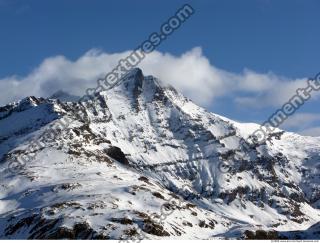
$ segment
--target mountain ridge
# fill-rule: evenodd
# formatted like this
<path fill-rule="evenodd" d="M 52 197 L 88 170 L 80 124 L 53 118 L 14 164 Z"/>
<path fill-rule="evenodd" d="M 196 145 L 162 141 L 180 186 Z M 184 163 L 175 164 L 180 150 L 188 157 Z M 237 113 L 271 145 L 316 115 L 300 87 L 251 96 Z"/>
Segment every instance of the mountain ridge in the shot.
<path fill-rule="evenodd" d="M 319 138 L 305 137 L 276 129 L 263 144 L 258 144 L 245 151 L 241 145 L 241 139 L 247 139 L 260 125 L 239 123 L 207 111 L 200 107 L 171 87 L 152 76 L 144 76 L 140 69 L 135 69 L 111 89 L 97 93 L 87 102 L 73 102 L 31 97 L 0 108 L 0 158 L 1 189 L 0 212 L 1 238 L 86 238 L 127 239 L 142 238 L 146 239 L 171 238 L 175 239 L 256 238 L 263 232 L 264 237 L 296 237 L 291 231 L 300 231 L 299 237 L 318 238 L 316 231 L 300 233 L 320 220 L 319 201 L 320 197 L 319 178 Z M 32 154 L 34 158 L 14 174 L 8 168 L 8 164 L 27 154 Z M 57 129 L 55 139 L 49 139 L 43 134 L 55 126 L 63 117 L 72 122 L 62 129 Z M 27 150 L 31 140 L 41 141 L 45 146 Z"/>

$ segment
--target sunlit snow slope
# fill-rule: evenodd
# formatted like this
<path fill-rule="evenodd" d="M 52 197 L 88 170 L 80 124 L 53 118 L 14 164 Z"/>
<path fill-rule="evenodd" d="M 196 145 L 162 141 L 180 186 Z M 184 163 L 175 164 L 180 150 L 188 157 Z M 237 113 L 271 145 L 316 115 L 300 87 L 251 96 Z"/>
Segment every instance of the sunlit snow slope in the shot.
<path fill-rule="evenodd" d="M 64 100 L 29 97 L 15 103 L 0 108 L 0 238 L 13 239 L 19 238 L 82 239 L 159 239 L 268 238 L 307 238 L 318 239 L 320 212 L 319 164 L 320 138 L 305 137 L 279 130 L 269 134 L 265 143 L 254 146 L 247 152 L 240 143 L 242 138 L 247 138 L 259 126 L 255 124 L 242 124 L 209 112 L 198 106 L 171 87 L 151 76 L 143 76 L 141 69 L 134 69 L 114 88 L 95 95 L 92 101 L 85 102 L 67 101 L 68 95 L 64 94 Z M 15 172 L 8 169 L 8 164 L 27 154 L 34 156 L 25 166 Z M 53 138 L 45 136 L 46 132 L 57 126 L 62 119 L 71 121 L 67 128 L 55 130 L 58 135 Z M 36 146 L 34 141 L 40 142 L 45 146 Z M 226 169 L 221 168 L 221 164 L 228 165 Z"/>

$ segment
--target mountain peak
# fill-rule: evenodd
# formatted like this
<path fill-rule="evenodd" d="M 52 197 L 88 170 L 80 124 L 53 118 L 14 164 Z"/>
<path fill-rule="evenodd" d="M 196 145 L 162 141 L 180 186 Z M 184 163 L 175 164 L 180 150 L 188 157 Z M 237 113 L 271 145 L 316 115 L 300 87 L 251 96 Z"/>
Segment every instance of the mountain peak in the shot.
<path fill-rule="evenodd" d="M 129 80 L 135 79 L 133 80 L 139 79 L 143 79 L 144 75 L 142 69 L 138 68 L 132 68 L 132 69 L 128 71 L 126 75 L 125 74 L 124 79 L 131 79 Z"/>
<path fill-rule="evenodd" d="M 48 98 L 53 99 L 59 99 L 60 101 L 67 102 L 69 101 L 74 102 L 79 100 L 81 98 L 78 96 L 72 95 L 67 92 L 66 92 L 62 90 L 59 90 L 57 91 Z"/>

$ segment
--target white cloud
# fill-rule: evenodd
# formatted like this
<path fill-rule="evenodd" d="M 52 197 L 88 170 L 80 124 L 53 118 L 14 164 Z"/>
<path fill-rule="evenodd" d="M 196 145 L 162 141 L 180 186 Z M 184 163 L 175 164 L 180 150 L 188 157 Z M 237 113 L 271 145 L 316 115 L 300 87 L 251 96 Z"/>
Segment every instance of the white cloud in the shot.
<path fill-rule="evenodd" d="M 294 131 L 299 134 L 301 135 L 312 136 L 320 136 L 320 127 L 316 125 L 318 125 L 320 121 L 320 114 L 312 113 L 297 113 L 287 118 L 289 119 L 287 119 L 283 124 L 281 128 L 285 130 Z"/>
<path fill-rule="evenodd" d="M 215 67 L 202 53 L 201 48 L 197 47 L 179 56 L 175 56 L 168 53 L 163 53 L 156 51 L 148 55 L 144 61 L 139 65 L 143 70 L 145 74 L 151 74 L 171 84 L 179 90 L 199 104 L 204 106 L 209 105 L 217 98 L 227 96 L 236 103 L 243 106 L 260 108 L 266 106 L 277 106 L 281 105 L 286 101 L 295 93 L 295 89 L 299 87 L 304 87 L 305 83 L 305 79 L 291 80 L 276 75 L 272 73 L 260 74 L 246 68 L 241 74 L 232 73 Z M 86 88 L 96 86 L 96 80 L 100 78 L 117 66 L 118 60 L 129 55 L 130 51 L 110 54 L 93 49 L 86 53 L 81 57 L 75 61 L 71 61 L 63 56 L 50 57 L 46 59 L 34 70 L 28 75 L 24 77 L 13 76 L 0 79 L 0 88 L 2 92 L 0 99 L 0 104 L 4 104 L 31 95 L 47 97 L 56 91 L 60 89 L 76 95 L 82 95 Z"/>
<path fill-rule="evenodd" d="M 240 105 L 249 107 L 258 108 L 262 108 L 271 106 L 280 108 L 283 104 L 289 101 L 292 96 L 296 94 L 296 90 L 299 88 L 303 88 L 307 86 L 306 79 L 307 78 L 291 80 L 271 74 L 259 74 L 255 75 L 255 78 L 251 78 L 252 72 L 250 70 L 250 76 L 245 75 L 240 79 L 239 86 L 239 90 L 245 90 L 245 86 L 242 84 L 247 82 L 252 83 L 257 83 L 253 87 L 258 85 L 259 90 L 257 90 L 248 95 L 244 96 L 238 96 L 235 98 L 235 102 Z"/>
<path fill-rule="evenodd" d="M 311 136 L 316 137 L 320 136 L 320 128 L 319 126 L 317 127 L 312 127 L 304 130 L 298 133 L 302 134 L 300 135 Z"/>
<path fill-rule="evenodd" d="M 0 79 L 0 88 L 3 92 L 0 98 L 0 104 L 5 104 L 30 95 L 48 97 L 56 91 L 61 89 L 72 94 L 82 95 L 86 88 L 95 86 L 97 78 L 102 77 L 115 66 L 117 65 L 117 60 L 124 56 L 129 54 L 129 51 L 117 54 L 111 54 L 103 53 L 97 50 L 91 50 L 73 62 L 63 56 L 59 56 L 47 58 L 36 68 L 31 73 L 24 77 L 13 76 Z"/>
<path fill-rule="evenodd" d="M 310 113 L 296 113 L 288 118 L 283 125 L 283 128 L 290 129 L 294 129 L 299 130 L 301 131 L 310 127 L 316 122 L 320 121 L 320 114 Z"/>

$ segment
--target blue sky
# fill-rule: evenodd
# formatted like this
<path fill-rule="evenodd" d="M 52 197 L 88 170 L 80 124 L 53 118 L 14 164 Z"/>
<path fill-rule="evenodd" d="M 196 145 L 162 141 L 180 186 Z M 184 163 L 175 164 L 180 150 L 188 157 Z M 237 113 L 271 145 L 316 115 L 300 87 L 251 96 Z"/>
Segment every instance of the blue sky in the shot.
<path fill-rule="evenodd" d="M 25 78 L 43 66 L 45 60 L 50 59 L 45 64 L 57 65 L 51 58 L 60 55 L 70 62 L 75 62 L 91 49 L 98 49 L 103 53 L 120 53 L 135 48 L 152 33 L 182 5 L 188 2 L 195 10 L 195 14 L 164 42 L 158 47 L 159 55 L 170 53 L 174 58 L 170 59 L 174 65 L 183 65 L 183 54 L 188 53 L 192 56 L 197 56 L 195 66 L 202 70 L 201 63 L 209 62 L 210 68 L 222 70 L 243 78 L 247 69 L 263 81 L 251 77 L 250 82 L 259 87 L 249 92 L 247 88 L 227 91 L 225 86 L 215 84 L 210 86 L 215 94 L 202 104 L 211 111 L 237 120 L 260 122 L 265 121 L 282 102 L 270 102 L 278 99 L 282 93 L 290 93 L 290 81 L 295 86 L 300 78 L 312 77 L 320 71 L 318 58 L 320 51 L 319 15 L 320 1 L 284 1 L 269 0 L 223 1 L 136 1 L 58 0 L 52 1 L 20 0 L 0 0 L 0 26 L 1 32 L 0 57 L 0 85 L 6 82 L 26 82 Z M 320 135 L 320 118 L 317 98 L 314 98 L 298 111 L 299 114 L 288 123 L 287 129 L 305 134 Z M 18 97 L 17 91 L 7 89 L 6 94 L 16 93 L 11 97 Z M 269 79 L 278 81 L 271 82 L 274 87 L 266 87 Z M 250 104 L 242 101 L 248 96 L 252 99 Z M 31 95 L 34 91 L 26 88 L 25 95 Z M 191 94 L 192 98 L 197 102 L 197 94 Z M 199 90 L 199 98 L 203 90 Z M 167 60 L 163 56 L 159 59 Z M 56 81 L 50 78 L 50 82 Z"/>

